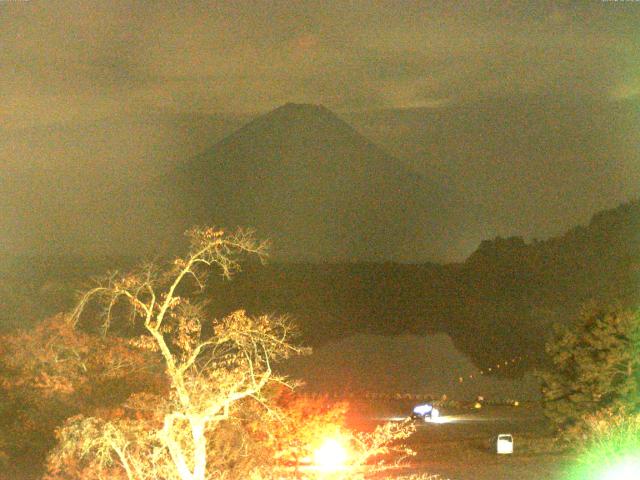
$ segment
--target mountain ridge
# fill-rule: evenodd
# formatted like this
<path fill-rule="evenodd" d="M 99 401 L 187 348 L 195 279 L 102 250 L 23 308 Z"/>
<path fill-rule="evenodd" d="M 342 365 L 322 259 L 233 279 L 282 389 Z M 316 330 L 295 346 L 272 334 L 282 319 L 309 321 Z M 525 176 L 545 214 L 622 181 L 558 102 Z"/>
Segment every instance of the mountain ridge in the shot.
<path fill-rule="evenodd" d="M 215 276 L 210 278 L 211 314 L 216 319 L 240 308 L 256 314 L 269 313 L 290 315 L 300 327 L 304 343 L 317 347 L 355 334 L 423 336 L 438 333 L 448 334 L 458 349 L 468 355 L 479 368 L 516 356 L 524 356 L 515 373 L 544 362 L 544 342 L 554 323 L 571 325 L 585 303 L 593 301 L 603 305 L 618 303 L 626 308 L 636 308 L 640 303 L 640 199 L 594 214 L 590 222 L 572 228 L 560 236 L 542 241 L 526 242 L 520 237 L 486 239 L 464 262 L 448 264 L 352 263 L 245 263 L 242 274 L 227 282 Z M 74 301 L 73 292 L 86 284 L 86 278 L 117 267 L 127 270 L 137 263 L 136 259 L 46 258 L 38 257 L 9 259 L 1 257 L 0 289 L 6 302 L 0 306 L 0 321 L 5 327 L 25 325 L 71 307 Z"/>

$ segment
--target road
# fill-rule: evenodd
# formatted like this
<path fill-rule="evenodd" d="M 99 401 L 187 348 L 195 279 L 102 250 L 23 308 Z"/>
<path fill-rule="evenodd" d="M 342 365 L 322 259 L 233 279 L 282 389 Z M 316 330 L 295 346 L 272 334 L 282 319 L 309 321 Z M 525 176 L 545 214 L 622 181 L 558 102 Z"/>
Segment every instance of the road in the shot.
<path fill-rule="evenodd" d="M 563 480 L 567 466 L 572 460 L 565 456 L 547 453 L 539 453 L 540 448 L 550 441 L 548 429 L 542 413 L 537 407 L 531 405 L 522 407 L 487 407 L 473 411 L 445 412 L 441 423 L 419 423 L 417 431 L 408 443 L 418 453 L 401 473 L 429 473 L 453 480 Z M 514 455 L 499 455 L 495 453 L 495 447 L 490 440 L 499 433 L 511 433 L 514 438 Z M 378 417 L 374 420 L 380 421 L 385 417 Z"/>

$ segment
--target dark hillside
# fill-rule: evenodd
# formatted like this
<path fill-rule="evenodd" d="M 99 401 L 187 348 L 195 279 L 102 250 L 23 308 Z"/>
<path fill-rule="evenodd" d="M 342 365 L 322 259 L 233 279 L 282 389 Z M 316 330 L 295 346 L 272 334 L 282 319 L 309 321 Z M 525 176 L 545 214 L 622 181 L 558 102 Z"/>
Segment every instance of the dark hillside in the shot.
<path fill-rule="evenodd" d="M 447 265 L 383 263 L 271 263 L 267 265 L 247 264 L 244 272 L 229 282 L 214 281 L 210 293 L 214 313 L 219 316 L 235 308 L 245 308 L 251 312 L 272 312 L 289 314 L 301 324 L 304 342 L 316 346 L 357 333 L 383 335 L 447 333 L 458 348 L 480 365 L 489 365 L 515 355 L 526 355 L 524 366 L 539 363 L 545 337 L 554 322 L 570 322 L 584 303 L 593 300 L 635 305 L 640 291 L 640 202 L 635 201 L 595 215 L 588 225 L 574 228 L 562 236 L 528 244 L 518 237 L 484 241 L 464 263 Z M 23 258 L 12 263 L 4 260 L 0 286 L 3 291 L 0 318 L 5 325 L 32 321 L 71 305 L 74 290 L 82 286 L 88 274 L 96 274 L 113 267 L 132 265 L 132 259 L 55 257 L 51 258 Z"/>
<path fill-rule="evenodd" d="M 273 264 L 266 267 L 251 267 L 232 282 L 216 286 L 215 309 L 219 313 L 245 304 L 250 310 L 289 313 L 302 323 L 305 339 L 315 346 L 354 333 L 365 333 L 394 335 L 405 333 L 422 334 L 440 332 L 448 333 L 460 349 L 481 364 L 487 365 L 515 355 L 527 354 L 529 364 L 540 362 L 546 336 L 553 323 L 571 321 L 583 304 L 593 300 L 606 303 L 617 302 L 630 306 L 637 303 L 640 290 L 640 203 L 636 201 L 595 215 L 589 225 L 575 228 L 560 237 L 541 242 L 526 243 L 517 237 L 484 241 L 464 263 L 447 265 L 382 263 L 326 264 Z"/>

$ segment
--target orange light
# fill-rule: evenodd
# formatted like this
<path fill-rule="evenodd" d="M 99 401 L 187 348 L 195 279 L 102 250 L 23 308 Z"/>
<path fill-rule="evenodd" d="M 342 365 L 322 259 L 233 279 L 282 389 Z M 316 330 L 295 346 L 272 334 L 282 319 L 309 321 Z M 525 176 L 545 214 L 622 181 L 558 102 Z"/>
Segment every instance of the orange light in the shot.
<path fill-rule="evenodd" d="M 314 464 L 318 469 L 327 471 L 338 470 L 344 468 L 348 461 L 348 457 L 349 457 L 347 448 L 337 439 L 327 439 L 322 444 L 314 453 Z"/>

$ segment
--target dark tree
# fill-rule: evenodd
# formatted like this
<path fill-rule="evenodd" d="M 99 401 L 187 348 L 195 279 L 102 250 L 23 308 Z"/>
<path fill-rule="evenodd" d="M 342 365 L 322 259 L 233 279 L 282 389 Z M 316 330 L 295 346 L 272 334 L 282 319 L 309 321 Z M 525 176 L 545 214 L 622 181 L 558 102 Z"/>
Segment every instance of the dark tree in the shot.
<path fill-rule="evenodd" d="M 549 369 L 541 373 L 543 399 L 546 416 L 551 419 L 559 433 L 580 432 L 585 416 L 601 410 L 636 412 L 640 406 L 640 320 L 638 314 L 615 307 L 604 308 L 591 305 L 584 308 L 576 324 L 571 327 L 558 328 L 546 348 L 551 364 Z"/>

